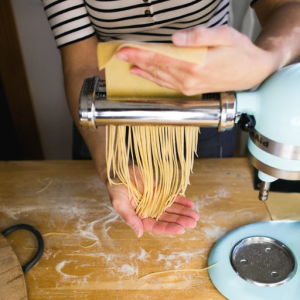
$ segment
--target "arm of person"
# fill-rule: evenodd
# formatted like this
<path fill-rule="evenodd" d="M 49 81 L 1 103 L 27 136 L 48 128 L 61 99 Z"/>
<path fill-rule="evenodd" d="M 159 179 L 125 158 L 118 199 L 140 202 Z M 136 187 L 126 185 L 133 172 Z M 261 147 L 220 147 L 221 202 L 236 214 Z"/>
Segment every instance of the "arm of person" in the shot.
<path fill-rule="evenodd" d="M 207 28 L 200 26 L 176 32 L 173 36 L 173 43 L 180 47 L 209 47 L 204 63 L 197 65 L 175 60 L 161 55 L 135 49 L 125 48 L 118 52 L 117 57 L 134 65 L 131 73 L 155 82 L 159 85 L 177 90 L 188 96 L 204 93 L 234 90 L 236 91 L 248 89 L 260 83 L 278 69 L 294 61 L 300 54 L 299 42 L 300 38 L 300 0 L 260 0 L 253 5 L 263 28 L 255 44 L 249 38 L 230 27 L 226 26 Z"/>
<path fill-rule="evenodd" d="M 106 152 L 106 133 L 105 126 L 98 127 L 96 131 L 91 131 L 81 128 L 79 124 L 78 109 L 78 103 L 81 87 L 86 77 L 98 76 L 104 79 L 104 73 L 98 70 L 97 57 L 97 45 L 98 41 L 95 35 L 82 41 L 62 47 L 61 52 L 63 67 L 66 95 L 71 113 L 74 120 L 89 149 L 101 180 L 105 183 L 113 206 L 123 219 L 135 232 L 138 237 L 142 236 L 144 230 L 155 233 L 162 234 L 180 234 L 184 232 L 186 228 L 191 228 L 195 227 L 199 214 L 193 210 L 195 204 L 190 200 L 182 196 L 178 196 L 173 205 L 167 209 L 158 221 L 151 219 L 140 219 L 135 213 L 133 204 L 128 193 L 128 189 L 123 185 L 111 185 L 107 182 L 106 159 L 105 150 Z"/>
<path fill-rule="evenodd" d="M 104 73 L 98 70 L 97 57 L 97 45 L 98 41 L 96 35 L 89 38 L 60 48 L 63 67 L 65 90 L 70 111 L 74 121 L 85 141 L 89 149 L 101 180 L 105 183 L 107 178 L 106 174 L 106 170 L 105 151 L 105 127 L 101 126 L 95 131 L 84 130 L 79 124 L 78 103 L 81 87 L 86 77 L 99 76 L 100 78 L 104 78 Z"/>
<path fill-rule="evenodd" d="M 300 38 L 300 0 L 261 0 L 256 2 L 253 7 L 262 27 L 262 30 L 255 43 L 256 45 L 272 54 L 278 62 L 277 66 L 280 68 L 291 63 L 300 56 L 300 46 L 299 42 Z"/>

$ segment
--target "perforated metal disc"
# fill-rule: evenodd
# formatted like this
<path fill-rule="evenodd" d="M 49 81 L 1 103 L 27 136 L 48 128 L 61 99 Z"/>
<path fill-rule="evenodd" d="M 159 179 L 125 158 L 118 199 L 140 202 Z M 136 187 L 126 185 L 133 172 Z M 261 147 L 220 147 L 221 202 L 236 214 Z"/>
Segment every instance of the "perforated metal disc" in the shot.
<path fill-rule="evenodd" d="M 295 258 L 292 252 L 282 243 L 277 240 L 265 237 L 251 237 L 243 240 L 236 244 L 231 254 L 231 264 L 237 274 L 245 280 L 255 285 L 262 286 L 268 286 L 272 287 L 282 285 L 289 281 L 293 276 L 295 272 Z"/>

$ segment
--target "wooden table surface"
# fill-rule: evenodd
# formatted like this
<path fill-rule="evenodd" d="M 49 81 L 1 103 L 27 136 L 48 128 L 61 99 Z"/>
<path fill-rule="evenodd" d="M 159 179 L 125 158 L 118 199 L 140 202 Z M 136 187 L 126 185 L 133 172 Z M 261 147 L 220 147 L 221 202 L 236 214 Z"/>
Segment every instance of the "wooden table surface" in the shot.
<path fill-rule="evenodd" d="M 0 162 L 0 231 L 20 222 L 33 225 L 43 234 L 45 243 L 45 252 L 39 263 L 26 274 L 27 287 L 30 300 L 93 299 L 119 300 L 128 299 L 150 300 L 189 299 L 218 300 L 225 299 L 214 287 L 210 281 L 207 271 L 197 272 L 191 271 L 166 273 L 140 278 L 150 273 L 171 270 L 194 269 L 206 267 L 209 253 L 218 239 L 234 229 L 247 224 L 270 219 L 266 205 L 257 199 L 258 192 L 253 190 L 252 170 L 246 158 L 237 158 L 233 159 L 200 159 L 195 162 L 194 173 L 191 177 L 191 186 L 188 187 L 187 196 L 194 201 L 201 216 L 196 228 L 188 230 L 185 234 L 178 236 L 160 236 L 146 233 L 139 240 L 133 232 L 112 209 L 104 186 L 97 176 L 91 161 Z M 31 234 L 22 231 L 11 234 L 8 238 L 22 264 L 33 256 L 37 246 L 34 238 Z"/>

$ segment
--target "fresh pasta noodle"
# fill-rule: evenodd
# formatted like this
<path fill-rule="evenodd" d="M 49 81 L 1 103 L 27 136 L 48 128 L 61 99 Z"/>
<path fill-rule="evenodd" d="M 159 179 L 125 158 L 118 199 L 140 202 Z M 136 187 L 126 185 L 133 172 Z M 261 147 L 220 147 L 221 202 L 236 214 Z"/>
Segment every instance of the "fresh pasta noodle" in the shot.
<path fill-rule="evenodd" d="M 192 170 L 197 147 L 199 128 L 191 126 L 123 126 L 108 125 L 106 129 L 106 150 L 107 176 L 110 184 L 123 184 L 128 188 L 128 193 L 135 203 L 135 210 L 138 216 L 145 218 L 159 218 L 166 209 L 172 205 L 178 195 L 184 195 L 189 182 L 190 174 Z M 156 45 L 136 43 L 127 44 L 119 42 L 98 43 L 98 55 L 99 69 L 105 68 L 107 97 L 111 100 L 122 97 L 126 100 L 126 96 L 137 97 L 170 97 L 181 98 L 185 97 L 177 92 L 160 87 L 151 82 L 133 75 L 129 74 L 130 64 L 117 60 L 114 55 L 119 48 L 126 47 L 134 47 L 155 52 L 192 63 L 200 63 L 204 60 L 207 49 L 203 48 L 181 49 L 171 45 Z"/>
<path fill-rule="evenodd" d="M 125 184 L 129 193 L 135 202 L 137 216 L 138 215 L 144 218 L 150 217 L 158 219 L 167 207 L 171 206 L 178 195 L 184 195 L 189 182 L 189 176 L 192 171 L 194 158 L 197 149 L 198 127 L 155 126 L 119 126 L 109 125 L 107 129 L 108 140 L 106 154 L 107 152 L 107 175 L 110 184 Z M 120 182 L 115 182 L 114 177 L 119 178 Z M 128 166 L 131 162 L 131 168 Z"/>
<path fill-rule="evenodd" d="M 144 280 L 157 275 L 165 275 L 170 273 L 174 273 L 187 272 L 202 272 L 210 269 L 216 266 L 218 264 L 216 263 L 207 267 L 196 269 L 181 269 L 171 270 L 156 272 L 150 273 L 142 276 L 137 280 Z"/>

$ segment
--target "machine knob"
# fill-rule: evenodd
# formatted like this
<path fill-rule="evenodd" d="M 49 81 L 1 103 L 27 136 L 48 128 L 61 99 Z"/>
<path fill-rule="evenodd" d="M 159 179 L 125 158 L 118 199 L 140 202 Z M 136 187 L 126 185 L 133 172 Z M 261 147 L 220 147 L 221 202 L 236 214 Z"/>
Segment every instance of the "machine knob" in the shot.
<path fill-rule="evenodd" d="M 237 124 L 238 124 L 241 129 L 246 132 L 248 132 L 255 128 L 256 122 L 254 116 L 250 115 L 246 113 L 242 113 L 239 120 Z"/>

